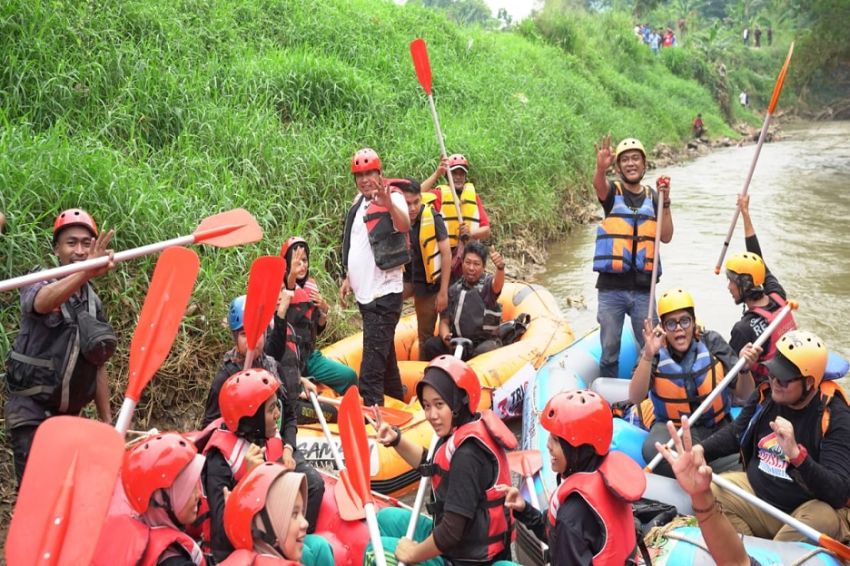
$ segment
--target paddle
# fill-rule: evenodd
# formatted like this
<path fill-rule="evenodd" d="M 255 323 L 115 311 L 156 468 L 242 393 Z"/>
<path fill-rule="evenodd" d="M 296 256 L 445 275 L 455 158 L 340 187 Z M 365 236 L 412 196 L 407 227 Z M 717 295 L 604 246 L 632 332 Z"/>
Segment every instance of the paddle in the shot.
<path fill-rule="evenodd" d="M 418 38 L 410 43 L 410 50 L 417 78 L 427 96 L 429 103 L 436 134 L 440 149 L 441 154 L 441 158 L 447 158 L 447 153 L 445 143 L 432 93 L 432 80 L 431 69 L 426 44 L 423 38 Z M 453 179 L 450 171 L 447 171 L 446 176 L 452 192 L 455 196 L 454 201 L 459 225 L 464 223 L 459 196 L 456 191 Z"/>
<path fill-rule="evenodd" d="M 721 381 L 688 418 L 690 422 L 695 423 L 704 412 L 710 407 L 713 402 L 731 382 L 735 378 L 746 362 L 744 358 L 739 359 Z M 756 340 L 752 346 L 761 346 L 767 341 L 770 336 L 780 325 L 786 316 L 794 309 L 798 308 L 798 303 L 795 301 L 790 301 L 779 311 L 771 323 Z M 653 471 L 663 457 L 659 451 L 645 468 L 645 471 L 649 472 Z M 666 444 L 668 448 L 672 447 L 675 439 L 671 438 Z M 680 428 L 677 431 L 677 435 L 681 437 L 684 429 Z"/>
<path fill-rule="evenodd" d="M 777 78 L 759 137 L 753 158 L 741 192 L 741 196 L 746 195 L 763 145 L 766 138 L 769 123 L 776 106 L 784 84 L 794 47 L 793 41 L 790 46 L 784 63 Z M 715 273 L 719 274 L 727 251 L 732 238 L 737 221 L 740 213 L 740 207 L 736 207 L 735 211 L 715 268 Z"/>
<path fill-rule="evenodd" d="M 340 516 L 344 520 L 349 521 L 362 520 L 366 515 L 361 500 L 357 497 L 347 470 L 329 430 L 326 420 L 319 404 L 319 398 L 310 390 L 309 397 L 318 418 L 338 471 L 340 480 L 334 486 L 335 497 Z"/>
<path fill-rule="evenodd" d="M 267 329 L 274 314 L 283 283 L 286 266 L 285 260 L 279 256 L 263 256 L 254 260 L 250 269 L 244 315 L 243 319 L 248 349 L 246 353 L 243 370 L 251 369 L 255 354 L 255 349 L 260 337 Z"/>
<path fill-rule="evenodd" d="M 376 515 L 374 501 L 370 489 L 369 462 L 369 449 L 363 416 L 361 399 L 355 387 L 350 387 L 344 395 L 339 411 L 339 427 L 343 450 L 347 461 L 351 485 L 363 504 L 371 542 L 378 566 L 386 566 L 386 561 Z"/>
<path fill-rule="evenodd" d="M 130 425 L 134 411 L 143 390 L 168 355 L 187 307 L 199 270 L 199 258 L 193 250 L 181 247 L 171 247 L 162 252 L 157 262 L 131 344 L 129 363 L 129 377 L 124 399 L 115 427 L 123 438 Z"/>
<path fill-rule="evenodd" d="M 418 520 L 424 500 L 425 495 L 430 485 L 430 476 L 421 476 L 405 536 L 407 538 L 412 539 L 415 531 L 416 524 Z M 462 359 L 464 349 L 472 348 L 472 342 L 469 338 L 457 337 L 450 340 L 450 343 L 455 346 L 454 358 Z M 433 433 L 426 458 L 426 462 L 432 462 L 439 439 L 438 435 Z M 404 563 L 399 562 L 398 566 L 404 566 Z"/>
<path fill-rule="evenodd" d="M 46 566 L 59 565 L 90 564 L 120 469 L 124 452 L 121 436 L 109 425 L 95 421 L 72 416 L 57 416 L 46 420 L 37 429 L 17 499 L 5 547 L 5 562 L 11 566 L 40 564 Z"/>
<path fill-rule="evenodd" d="M 148 255 L 176 246 L 185 246 L 201 243 L 221 248 L 235 246 L 259 241 L 262 237 L 262 231 L 253 216 L 244 209 L 236 209 L 208 217 L 201 222 L 192 234 L 116 253 L 112 256 L 115 264 Z M 106 266 L 110 259 L 106 256 L 45 270 L 42 270 L 0 282 L 0 292 L 14 289 L 42 281 L 59 278 L 78 272 Z"/>
<path fill-rule="evenodd" d="M 372 418 L 374 414 L 374 410 L 376 407 L 381 419 L 393 426 L 403 426 L 412 420 L 413 414 L 405 410 L 388 407 L 378 406 L 366 408 L 362 406 L 362 413 L 365 418 Z M 320 403 L 333 406 L 339 408 L 342 402 L 338 399 L 318 395 L 317 399 Z"/>
<path fill-rule="evenodd" d="M 535 509 L 540 510 L 540 505 L 533 479 L 533 476 L 539 472 L 543 467 L 542 454 L 537 450 L 524 450 L 518 451 L 508 452 L 507 456 L 511 471 L 519 475 L 526 483 L 532 505 Z"/>
<path fill-rule="evenodd" d="M 660 260 L 661 226 L 662 220 L 659 218 L 656 223 L 656 230 L 653 255 L 653 262 L 651 278 L 651 283 L 648 307 L 647 319 L 654 322 L 655 302 L 655 292 L 656 288 L 658 267 Z M 670 177 L 660 176 L 656 180 L 656 186 L 658 190 L 660 202 L 660 187 L 664 185 L 669 188 Z"/>

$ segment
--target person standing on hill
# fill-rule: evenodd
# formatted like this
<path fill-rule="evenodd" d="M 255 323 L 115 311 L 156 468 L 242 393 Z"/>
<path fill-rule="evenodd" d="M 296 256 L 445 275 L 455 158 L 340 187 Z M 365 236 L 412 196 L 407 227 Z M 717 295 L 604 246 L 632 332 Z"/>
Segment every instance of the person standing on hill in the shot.
<path fill-rule="evenodd" d="M 704 123 L 702 119 L 701 113 L 698 113 L 696 118 L 694 120 L 692 126 L 693 135 L 696 139 L 700 139 L 702 137 L 704 130 Z"/>
<path fill-rule="evenodd" d="M 760 48 L 761 37 L 762 33 L 759 27 L 754 28 L 754 45 L 756 48 Z"/>
<path fill-rule="evenodd" d="M 772 27 L 768 27 L 767 32 L 767 38 L 768 46 L 772 46 L 773 34 Z"/>
<path fill-rule="evenodd" d="M 442 160 L 439 166 L 429 178 L 422 182 L 423 204 L 433 204 L 436 211 L 442 215 L 447 227 L 453 258 L 451 274 L 453 281 L 460 277 L 462 248 L 461 244 L 468 239 L 477 240 L 489 240 L 491 233 L 489 217 L 473 184 L 468 181 L 469 163 L 463 154 L 454 154 Z M 446 184 L 432 188 L 440 177 L 448 171 L 451 175 L 456 193 L 452 193 L 450 186 Z M 457 214 L 456 198 L 459 200 L 464 223 L 460 223 Z"/>
<path fill-rule="evenodd" d="M 21 327 L 6 361 L 8 398 L 5 405 L 5 424 L 14 459 L 16 477 L 20 485 L 36 430 L 47 418 L 59 415 L 77 415 L 94 399 L 99 418 L 108 424 L 112 417 L 109 402 L 109 386 L 105 363 L 114 353 L 118 341 L 103 311 L 102 303 L 90 284 L 90 280 L 105 274 L 115 266 L 112 261 L 113 251 L 106 248 L 114 234 L 112 230 L 98 232 L 94 218 L 83 209 L 69 209 L 61 213 L 53 224 L 53 251 L 62 266 L 91 259 L 107 256 L 110 262 L 104 267 L 78 272 L 56 280 L 38 282 L 21 289 Z"/>
<path fill-rule="evenodd" d="M 669 244 L 673 235 L 673 222 L 670 208 L 669 183 L 660 184 L 658 193 L 650 187 L 640 184 L 646 172 L 646 153 L 640 141 L 633 138 L 624 139 L 613 149 L 610 136 L 604 136 L 597 147 L 597 163 L 593 182 L 597 198 L 602 205 L 605 218 L 598 228 L 592 269 L 599 273 L 596 286 L 598 290 L 598 319 L 603 353 L 600 362 L 600 376 L 618 376 L 621 335 L 625 314 L 629 315 L 636 340 L 643 348 L 643 323 L 649 309 L 649 293 L 651 285 L 656 230 L 661 229 L 660 240 Z M 605 173 L 613 164 L 616 168 L 620 180 L 608 181 Z M 657 277 L 662 273 L 660 261 Z"/>
<path fill-rule="evenodd" d="M 729 344 L 736 353 L 748 343 L 753 343 L 765 330 L 786 303 L 786 292 L 775 276 L 767 268 L 763 260 L 760 245 L 748 209 L 750 195 L 745 195 L 738 200 L 744 224 L 746 252 L 738 253 L 730 257 L 725 264 L 729 291 L 736 304 L 743 304 L 745 308 L 742 318 L 732 327 Z M 757 386 L 767 382 L 768 371 L 764 363 L 775 355 L 777 342 L 787 332 L 796 328 L 796 323 L 790 312 L 785 318 L 781 326 L 774 331 L 753 369 L 753 375 Z"/>
<path fill-rule="evenodd" d="M 426 341 L 434 335 L 439 313 L 447 307 L 450 275 L 451 255 L 446 226 L 441 215 L 435 211 L 431 205 L 423 205 L 421 201 L 421 190 L 419 182 L 412 179 L 395 179 L 389 182 L 401 190 L 407 203 L 411 225 L 412 257 L 411 262 L 405 266 L 404 279 L 404 298 L 413 297 L 418 329 L 418 341 L 421 360 L 427 361 L 423 354 L 423 348 Z"/>
<path fill-rule="evenodd" d="M 386 185 L 382 176 L 382 166 L 380 158 L 374 150 L 365 147 L 355 153 L 351 161 L 351 170 L 359 194 L 347 214 L 344 228 L 342 253 L 345 278 L 339 292 L 341 302 L 345 304 L 347 295 L 353 291 L 363 320 L 363 354 L 360 371 L 359 389 L 366 406 L 384 405 L 384 394 L 403 400 L 404 392 L 398 368 L 394 345 L 395 329 L 401 314 L 403 298 L 403 266 L 410 261 L 410 221 L 405 200 L 401 192 Z"/>
<path fill-rule="evenodd" d="M 742 34 L 743 40 L 744 45 L 747 46 L 749 45 L 749 28 L 745 27 L 743 30 Z"/>

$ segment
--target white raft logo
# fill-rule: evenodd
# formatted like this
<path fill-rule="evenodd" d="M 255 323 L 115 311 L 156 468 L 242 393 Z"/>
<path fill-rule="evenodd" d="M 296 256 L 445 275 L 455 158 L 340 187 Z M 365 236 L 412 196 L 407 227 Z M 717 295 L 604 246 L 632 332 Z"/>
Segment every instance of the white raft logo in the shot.
<path fill-rule="evenodd" d="M 307 461 L 312 463 L 333 464 L 333 454 L 327 440 L 321 437 L 312 437 L 308 438 L 299 438 L 297 448 Z M 378 448 L 374 440 L 368 439 L 369 453 L 370 476 L 374 476 L 379 472 L 380 468 L 378 453 Z M 340 441 L 335 440 L 335 444 L 340 455 L 344 458 Z"/>

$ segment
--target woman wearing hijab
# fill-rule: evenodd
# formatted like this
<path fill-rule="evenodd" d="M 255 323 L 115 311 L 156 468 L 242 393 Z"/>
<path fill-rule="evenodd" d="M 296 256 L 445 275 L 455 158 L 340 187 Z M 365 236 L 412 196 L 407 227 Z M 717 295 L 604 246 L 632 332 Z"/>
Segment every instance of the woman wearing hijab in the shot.
<path fill-rule="evenodd" d="M 419 468 L 422 474 L 431 476 L 433 493 L 432 502 L 427 505 L 434 522 L 420 516 L 413 540 L 404 537 L 410 518 L 410 511 L 393 507 L 378 512 L 378 521 L 388 560 L 407 563 L 440 564 L 449 561 L 456 566 L 471 564 L 509 564 L 513 527 L 511 513 L 503 506 L 504 494 L 496 489 L 497 484 L 510 483 L 510 473 L 505 450 L 516 446 L 516 438 L 490 410 L 482 414 L 477 413 L 481 390 L 477 375 L 467 364 L 456 358 L 444 355 L 436 358 L 428 365 L 416 392 L 427 418 L 439 439 L 432 463 L 426 461 L 426 453 L 421 446 L 402 437 L 400 429 L 382 423 L 376 439 L 385 446 L 393 446 L 411 466 Z M 375 558 L 369 548 L 366 558 L 367 564 Z"/>
<path fill-rule="evenodd" d="M 290 324 L 294 332 L 294 338 L 298 352 L 298 368 L 301 376 L 310 377 L 332 388 L 341 396 L 352 385 L 356 384 L 357 374 L 351 367 L 325 357 L 316 346 L 317 337 L 325 330 L 329 308 L 328 304 L 322 296 L 314 279 L 309 277 L 309 248 L 307 242 L 299 236 L 292 236 L 282 245 L 281 254 L 286 261 L 285 288 L 292 293 L 285 294 L 289 297 L 289 305 L 280 305 L 280 310 L 286 310 L 286 322 Z M 280 360 L 284 368 L 293 363 L 286 364 L 286 360 Z"/>
<path fill-rule="evenodd" d="M 110 515 L 103 528 L 92 565 L 131 566 L 205 566 L 206 562 L 199 546 L 183 529 L 196 521 L 201 494 L 200 479 L 205 457 L 198 455 L 193 444 L 176 433 L 165 433 L 150 438 L 131 449 L 125 456 L 121 474 L 122 485 L 128 502 L 135 515 L 125 514 Z"/>
<path fill-rule="evenodd" d="M 304 474 L 288 471 L 278 463 L 266 462 L 256 467 L 243 478 L 229 496 L 224 511 L 224 527 L 228 537 L 236 550 L 225 561 L 221 562 L 220 566 L 285 565 L 304 564 L 308 566 L 334 565 L 333 553 L 327 542 L 317 535 L 307 535 L 308 522 L 305 518 L 305 509 L 307 498 L 307 481 Z"/>
<path fill-rule="evenodd" d="M 613 431 L 612 413 L 608 403 L 596 393 L 584 389 L 559 393 L 548 401 L 541 416 L 541 424 L 550 434 L 547 445 L 550 454 L 552 470 L 558 475 L 559 486 L 552 495 L 546 510 L 538 511 L 524 501 L 516 488 L 509 485 L 500 486 L 506 497 L 505 505 L 514 512 L 516 518 L 530 528 L 538 539 L 548 543 L 552 566 L 569 565 L 574 566 L 636 564 L 633 559 L 637 542 L 631 503 L 639 499 L 645 488 L 645 474 L 633 460 L 618 452 L 608 453 Z"/>

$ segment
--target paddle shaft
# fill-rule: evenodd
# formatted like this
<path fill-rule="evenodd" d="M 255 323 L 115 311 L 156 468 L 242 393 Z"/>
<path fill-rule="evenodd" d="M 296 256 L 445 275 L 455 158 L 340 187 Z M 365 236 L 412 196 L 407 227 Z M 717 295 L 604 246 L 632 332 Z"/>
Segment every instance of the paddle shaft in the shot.
<path fill-rule="evenodd" d="M 741 192 L 742 197 L 746 195 L 763 145 L 767 135 L 769 123 L 772 115 L 773 114 L 767 111 L 763 124 L 751 164 Z M 729 228 L 717 262 L 715 268 L 715 273 L 719 274 L 733 235 L 740 212 L 740 207 L 736 206 L 731 223 Z"/>
<path fill-rule="evenodd" d="M 364 503 L 364 510 L 366 514 L 366 520 L 373 548 L 376 564 L 379 566 L 386 566 L 386 559 L 376 515 L 374 503 L 372 501 Z"/>
<path fill-rule="evenodd" d="M 436 134 L 440 148 L 442 158 L 448 157 L 445 144 L 435 103 L 432 94 L 428 93 L 428 99 Z M 464 223 L 461 206 L 452 175 L 450 169 L 446 174 L 449 185 L 454 195 L 454 202 L 459 225 Z"/>
<path fill-rule="evenodd" d="M 337 448 L 336 444 L 333 440 L 326 420 L 320 406 L 318 398 L 314 392 L 310 391 L 309 393 L 309 397 L 321 426 L 325 437 L 331 450 L 334 461 L 338 471 L 344 470 L 345 466 Z"/>
<path fill-rule="evenodd" d="M 658 267 L 660 259 L 661 228 L 663 220 L 659 218 L 659 219 L 656 223 L 656 231 L 653 255 L 653 262 L 651 278 L 651 283 L 647 314 L 646 318 L 651 321 L 651 325 L 653 325 L 655 308 L 655 292 L 656 288 Z M 662 212 L 661 214 L 656 216 L 663 217 L 663 205 L 661 208 Z"/>
<path fill-rule="evenodd" d="M 531 504 L 535 510 L 540 511 L 541 509 L 540 503 L 534 483 L 533 477 L 534 473 L 532 471 L 527 457 L 523 457 L 523 462 L 522 466 L 524 479 L 528 490 Z M 548 545 L 544 542 L 540 540 L 540 548 L 544 556 L 548 549 Z"/>
<path fill-rule="evenodd" d="M 115 428 L 123 438 L 125 436 L 131 423 L 134 412 L 137 402 L 128 397 L 125 397 L 120 410 L 116 421 Z"/>
<path fill-rule="evenodd" d="M 738 362 L 733 366 L 729 372 L 723 379 L 688 418 L 691 423 L 695 423 L 738 374 L 746 362 L 745 358 L 739 358 Z M 770 336 L 788 315 L 792 309 L 792 304 L 790 303 L 783 307 L 772 322 L 756 340 L 752 346 L 760 346 L 764 344 Z M 646 471 L 652 471 L 656 467 L 663 457 L 659 451 L 646 468 Z M 668 448 L 672 448 L 674 443 L 672 437 L 666 444 Z M 683 428 L 677 429 L 677 434 L 680 438 L 683 433 Z"/>

